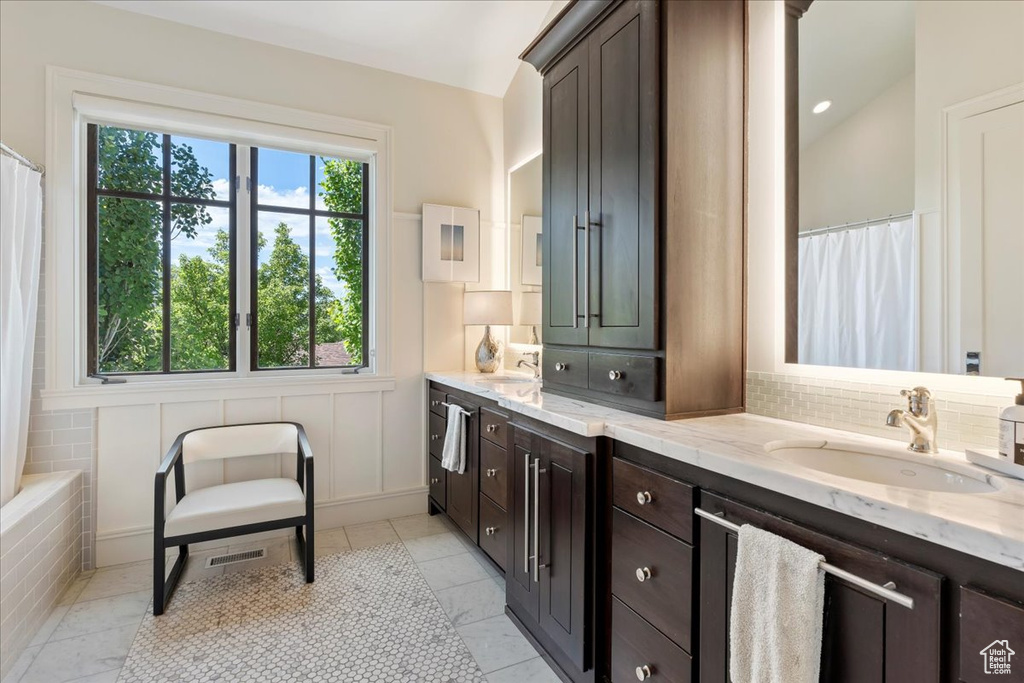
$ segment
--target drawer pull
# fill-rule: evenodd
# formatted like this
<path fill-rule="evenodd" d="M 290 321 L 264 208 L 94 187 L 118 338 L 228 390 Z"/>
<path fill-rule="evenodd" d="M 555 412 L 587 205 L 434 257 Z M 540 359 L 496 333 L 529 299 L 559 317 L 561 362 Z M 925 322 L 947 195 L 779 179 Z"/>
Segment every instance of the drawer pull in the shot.
<path fill-rule="evenodd" d="M 642 666 L 638 666 L 635 670 L 636 676 L 638 680 L 643 681 L 651 677 L 652 673 L 650 668 L 647 664 Z"/>
<path fill-rule="evenodd" d="M 487 469 L 485 473 L 487 477 L 495 477 L 497 473 L 497 469 L 496 469 L 490 468 L 492 469 Z"/>
<path fill-rule="evenodd" d="M 435 407 L 439 405 L 440 404 L 440 400 L 431 400 L 431 402 L 430 403 L 432 407 Z"/>
<path fill-rule="evenodd" d="M 488 424 L 486 427 L 486 431 L 489 433 L 493 433 L 497 431 L 498 429 L 498 425 L 496 424 Z"/>
<path fill-rule="evenodd" d="M 498 527 L 486 527 L 485 530 L 485 534 L 489 536 L 493 535 L 498 531 Z"/>
<path fill-rule="evenodd" d="M 635 573 L 638 581 L 642 583 L 652 578 L 651 570 L 647 567 L 643 567 L 641 568 L 637 568 Z"/>
<path fill-rule="evenodd" d="M 569 365 L 563 362 L 555 362 L 554 369 L 558 372 L 568 371 Z"/>
<path fill-rule="evenodd" d="M 430 480 L 430 484 L 433 485 L 435 485 L 439 483 L 439 479 L 437 478 L 431 478 Z"/>
<path fill-rule="evenodd" d="M 437 434 L 433 434 L 429 437 L 431 441 L 435 441 L 439 439 L 441 435 Z"/>
<path fill-rule="evenodd" d="M 613 380 L 618 380 L 622 378 L 622 373 L 617 370 L 610 370 L 608 374 L 609 379 L 615 381 Z"/>
<path fill-rule="evenodd" d="M 653 499 L 651 493 L 647 491 L 637 492 L 636 498 L 639 505 L 646 505 L 651 503 Z"/>

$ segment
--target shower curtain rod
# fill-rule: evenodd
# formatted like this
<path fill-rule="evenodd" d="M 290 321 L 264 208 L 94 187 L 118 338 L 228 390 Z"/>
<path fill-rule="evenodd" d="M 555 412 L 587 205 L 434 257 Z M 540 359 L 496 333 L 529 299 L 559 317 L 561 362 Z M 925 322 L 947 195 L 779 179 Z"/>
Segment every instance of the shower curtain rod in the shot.
<path fill-rule="evenodd" d="M 5 143 L 0 140 L 0 151 L 1 151 L 11 157 L 33 170 L 42 174 L 46 173 L 44 167 L 33 162 L 29 159 L 20 154 L 14 150 Z"/>
<path fill-rule="evenodd" d="M 839 231 L 862 228 L 870 226 L 913 217 L 913 212 L 898 214 L 892 214 L 883 218 L 874 219 L 833 226 L 828 226 L 798 233 L 798 237 L 804 237 L 831 233 Z"/>

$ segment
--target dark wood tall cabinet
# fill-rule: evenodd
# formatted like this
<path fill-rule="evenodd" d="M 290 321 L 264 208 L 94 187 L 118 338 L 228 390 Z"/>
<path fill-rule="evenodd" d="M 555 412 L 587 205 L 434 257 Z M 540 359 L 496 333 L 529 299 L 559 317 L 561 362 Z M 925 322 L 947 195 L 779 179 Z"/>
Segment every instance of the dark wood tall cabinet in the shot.
<path fill-rule="evenodd" d="M 740 411 L 743 403 L 743 273 L 744 5 L 742 0 L 696 0 L 692 2 L 658 2 L 654 0 L 613 0 L 571 4 L 522 55 L 544 75 L 543 98 L 544 202 L 544 391 L 575 396 L 652 416 L 669 418 Z"/>

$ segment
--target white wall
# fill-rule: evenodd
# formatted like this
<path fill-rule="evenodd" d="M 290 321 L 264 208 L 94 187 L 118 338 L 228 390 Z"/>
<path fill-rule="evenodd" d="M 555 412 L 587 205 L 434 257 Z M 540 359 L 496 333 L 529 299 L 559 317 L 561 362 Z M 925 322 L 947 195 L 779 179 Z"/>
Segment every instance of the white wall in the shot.
<path fill-rule="evenodd" d="M 878 218 L 912 211 L 914 207 L 914 78 L 913 73 L 892 85 L 855 113 L 800 150 L 799 226 L 801 231 Z"/>
<path fill-rule="evenodd" d="M 423 367 L 462 367 L 463 360 L 454 339 L 462 343 L 461 286 L 424 286 L 420 279 L 420 205 L 425 202 L 479 207 L 485 231 L 498 225 L 498 240 L 485 233 L 484 283 L 491 281 L 495 251 L 504 259 L 504 171 L 501 99 L 83 2 L 4 2 L 0 6 L 0 137 L 30 158 L 44 159 L 45 66 L 52 65 L 378 123 L 393 127 L 393 254 L 392 384 L 378 383 L 352 393 L 352 384 L 312 385 L 300 395 L 285 395 L 272 389 L 239 391 L 210 397 L 209 401 L 178 402 L 170 394 L 156 402 L 107 405 L 98 409 L 93 437 L 96 449 L 97 565 L 144 558 L 149 554 L 152 476 L 163 450 L 176 433 L 191 427 L 244 420 L 298 419 L 306 424 L 317 456 L 317 489 L 321 527 L 425 509 L 423 438 Z M 230 480 L 247 474 L 232 468 L 202 474 L 206 481 Z M 275 471 L 275 462 L 245 465 L 247 472 Z"/>

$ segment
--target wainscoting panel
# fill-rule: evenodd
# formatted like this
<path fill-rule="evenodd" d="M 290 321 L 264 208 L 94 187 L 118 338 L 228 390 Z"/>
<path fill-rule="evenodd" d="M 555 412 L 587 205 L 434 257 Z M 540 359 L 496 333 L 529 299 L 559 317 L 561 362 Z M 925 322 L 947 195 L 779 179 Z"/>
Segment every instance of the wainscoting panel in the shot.
<path fill-rule="evenodd" d="M 99 548 L 100 537 L 105 530 L 121 531 L 152 527 L 153 477 L 162 453 L 160 438 L 160 406 L 150 404 L 98 410 L 98 466 L 96 475 L 97 491 L 97 564 L 102 566 L 103 562 Z"/>
<path fill-rule="evenodd" d="M 331 471 L 333 463 L 331 442 L 332 438 L 332 426 L 331 395 L 326 394 L 307 396 L 288 396 L 282 398 L 281 420 L 298 422 L 304 425 L 314 456 L 314 487 L 317 500 L 329 500 L 332 480 Z M 282 465 L 282 476 L 289 477 L 295 476 L 295 461 L 288 457 Z"/>
<path fill-rule="evenodd" d="M 341 394 L 334 396 L 333 447 L 333 457 L 332 498 L 336 499 L 368 494 L 382 491 L 381 469 L 382 455 L 381 395 Z M 391 428 L 401 429 L 401 421 L 398 417 Z"/>

